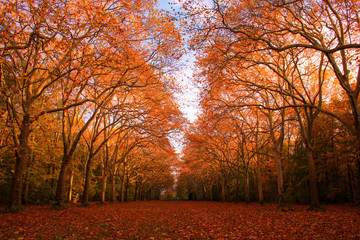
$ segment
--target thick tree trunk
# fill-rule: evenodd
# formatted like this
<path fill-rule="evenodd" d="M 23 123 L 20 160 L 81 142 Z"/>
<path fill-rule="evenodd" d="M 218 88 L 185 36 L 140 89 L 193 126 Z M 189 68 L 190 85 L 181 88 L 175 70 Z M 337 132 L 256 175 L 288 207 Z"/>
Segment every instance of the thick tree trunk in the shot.
<path fill-rule="evenodd" d="M 59 176 L 58 181 L 55 199 L 56 203 L 59 204 L 64 203 L 65 189 L 67 174 L 67 173 L 71 159 L 71 157 L 65 155 L 64 154 Z"/>
<path fill-rule="evenodd" d="M 9 208 L 14 207 L 21 207 L 22 201 L 22 187 L 23 175 L 28 154 L 29 145 L 30 125 L 30 116 L 26 114 L 23 118 L 22 124 L 20 129 L 19 140 L 19 144 L 18 149 L 15 150 L 16 158 L 15 170 L 13 176 L 9 202 L 8 206 Z M 15 134 L 17 133 L 12 133 Z"/>
<path fill-rule="evenodd" d="M 310 194 L 310 206 L 312 209 L 317 208 L 321 207 L 320 206 L 319 196 L 317 178 L 316 171 L 314 162 L 312 150 L 308 148 L 306 148 L 306 155 L 308 166 L 309 174 Z"/>

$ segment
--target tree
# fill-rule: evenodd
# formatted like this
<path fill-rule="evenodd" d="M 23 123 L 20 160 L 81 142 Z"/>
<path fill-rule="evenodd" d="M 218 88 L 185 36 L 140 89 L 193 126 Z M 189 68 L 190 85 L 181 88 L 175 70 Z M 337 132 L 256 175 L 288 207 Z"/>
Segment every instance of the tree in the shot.
<path fill-rule="evenodd" d="M 152 74 L 162 74 L 161 69 L 176 59 L 181 55 L 179 34 L 175 30 L 174 22 L 168 21 L 171 17 L 156 10 L 154 1 L 149 1 L 145 4 L 135 0 L 122 4 L 112 1 L 79 1 L 75 3 L 71 1 L 54 2 L 45 0 L 1 2 L 1 72 L 1 98 L 5 100 L 15 146 L 16 164 L 10 200 L 9 207 L 21 206 L 22 177 L 28 156 L 29 140 L 32 124 L 45 114 L 64 111 L 91 101 L 99 100 L 98 96 L 109 92 L 104 89 L 92 93 L 88 90 L 84 90 L 85 86 L 90 85 L 99 80 L 110 89 L 119 86 L 118 81 L 126 79 L 121 86 L 137 87 L 137 79 L 130 70 L 142 67 L 140 72 L 144 73 L 152 69 Z M 57 101 L 56 91 L 62 88 L 64 95 L 78 101 L 66 101 L 66 105 Z M 57 200 L 62 202 L 62 188 L 60 182 Z M 76 98 L 76 93 L 93 94 Z M 51 100 L 41 106 L 40 101 Z M 111 77 L 105 78 L 100 77 L 106 75 Z"/>

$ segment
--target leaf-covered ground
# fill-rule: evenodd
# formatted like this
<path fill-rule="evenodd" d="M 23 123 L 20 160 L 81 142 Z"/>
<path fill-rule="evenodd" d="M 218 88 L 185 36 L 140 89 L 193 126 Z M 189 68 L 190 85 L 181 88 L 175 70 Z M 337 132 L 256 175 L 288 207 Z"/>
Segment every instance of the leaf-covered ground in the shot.
<path fill-rule="evenodd" d="M 27 206 L 24 212 L 16 213 L 0 214 L 0 239 L 360 239 L 360 217 L 358 208 L 342 206 L 325 206 L 328 210 L 318 212 L 306 210 L 308 206 L 292 206 L 293 211 L 285 212 L 274 204 L 269 204 L 262 206 L 257 204 L 201 202 L 167 202 L 153 201 L 151 202 L 138 202 L 106 204 L 106 205 L 93 204 L 87 207 L 83 207 L 76 205 L 64 210 L 53 210 L 50 205 L 32 206 Z"/>

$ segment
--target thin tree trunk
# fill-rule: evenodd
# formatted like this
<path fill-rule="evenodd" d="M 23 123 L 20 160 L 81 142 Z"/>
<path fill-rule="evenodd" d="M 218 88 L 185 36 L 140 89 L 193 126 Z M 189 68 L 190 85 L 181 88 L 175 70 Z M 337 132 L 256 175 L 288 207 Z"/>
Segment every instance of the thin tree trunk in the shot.
<path fill-rule="evenodd" d="M 69 190 L 68 201 L 71 202 L 72 202 L 72 195 L 73 181 L 73 172 L 71 171 L 70 175 Z"/>
<path fill-rule="evenodd" d="M 138 181 L 136 181 L 135 186 L 134 200 L 135 202 L 137 200 L 138 192 L 138 187 L 139 189 L 138 185 L 139 185 Z"/>
<path fill-rule="evenodd" d="M 222 175 L 221 186 L 221 194 L 222 202 L 225 202 L 226 201 L 225 196 L 225 179 Z"/>
<path fill-rule="evenodd" d="M 111 177 L 111 202 L 115 202 L 116 200 L 116 178 L 115 174 L 112 174 Z"/>
<path fill-rule="evenodd" d="M 106 193 L 107 179 L 107 175 L 108 174 L 104 173 L 103 174 L 101 185 L 101 196 L 100 203 L 105 203 L 106 199 Z"/>
<path fill-rule="evenodd" d="M 359 129 L 357 134 L 356 149 L 356 159 L 358 171 L 358 172 L 360 176 L 360 129 Z M 360 72 L 359 73 L 360 75 Z"/>
<path fill-rule="evenodd" d="M 353 174 L 353 171 L 350 165 L 348 163 L 347 167 L 348 171 L 348 176 L 350 189 L 352 200 L 353 203 L 356 204 L 358 203 L 358 195 L 356 187 L 356 185 Z"/>
<path fill-rule="evenodd" d="M 130 183 L 129 185 L 129 180 L 126 176 L 125 188 L 125 192 L 124 201 L 127 202 L 128 202 L 128 197 L 129 189 L 130 185 L 129 187 Z"/>
<path fill-rule="evenodd" d="M 89 200 L 89 194 L 90 180 L 91 166 L 92 162 L 92 158 L 89 156 L 86 166 L 85 178 L 85 182 L 84 186 L 82 202 L 83 204 L 87 204 Z"/>
<path fill-rule="evenodd" d="M 105 203 L 106 199 L 106 189 L 107 185 L 108 169 L 108 162 L 109 158 L 108 147 L 106 143 L 105 146 L 105 153 L 102 172 L 101 190 L 101 194 L 100 203 Z"/>
<path fill-rule="evenodd" d="M 124 171 L 122 176 L 120 188 L 120 201 L 123 202 L 124 202 L 124 196 L 125 180 L 125 168 L 124 166 Z"/>
<path fill-rule="evenodd" d="M 239 195 L 240 189 L 240 185 L 239 176 L 240 175 L 236 176 L 236 184 L 235 197 L 235 201 L 237 204 L 240 200 Z"/>
<path fill-rule="evenodd" d="M 231 189 L 229 184 L 227 184 L 227 201 L 230 202 L 232 201 L 231 196 Z"/>
<path fill-rule="evenodd" d="M 245 171 L 245 203 L 249 203 L 250 201 L 250 188 L 249 173 L 247 168 Z"/>
<path fill-rule="evenodd" d="M 256 168 L 257 182 L 258 190 L 259 204 L 263 204 L 264 203 L 263 190 L 262 177 L 261 168 L 260 159 L 258 158 L 257 166 Z"/>
<path fill-rule="evenodd" d="M 30 175 L 28 172 L 26 177 L 25 181 L 26 180 L 24 188 L 24 203 L 27 204 L 28 204 L 28 199 L 29 189 L 30 179 Z"/>
<path fill-rule="evenodd" d="M 277 173 L 277 178 L 278 196 L 278 200 L 279 206 L 284 206 L 285 204 L 284 188 L 283 179 L 282 163 L 281 159 L 281 155 L 276 148 L 278 147 L 274 147 L 274 157 Z"/>

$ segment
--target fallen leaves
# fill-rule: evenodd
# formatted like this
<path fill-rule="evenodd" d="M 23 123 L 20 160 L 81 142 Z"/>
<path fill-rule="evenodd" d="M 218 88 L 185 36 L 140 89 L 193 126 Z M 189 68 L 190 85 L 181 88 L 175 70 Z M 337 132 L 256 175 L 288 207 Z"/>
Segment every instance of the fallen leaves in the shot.
<path fill-rule="evenodd" d="M 255 204 L 245 204 L 206 202 L 170 202 L 151 201 L 147 202 L 138 202 L 107 204 L 106 205 L 92 204 L 88 207 L 82 207 L 75 205 L 68 209 L 60 211 L 52 210 L 49 205 L 33 206 L 27 206 L 25 212 L 6 214 L 1 214 L 0 239 L 226 239 L 360 239 L 360 220 L 357 208 L 344 206 L 326 206 L 327 211 L 316 212 L 306 210 L 306 206 L 293 206 L 294 211 L 284 212 L 274 204 L 269 204 L 262 206 Z"/>

